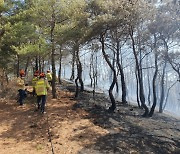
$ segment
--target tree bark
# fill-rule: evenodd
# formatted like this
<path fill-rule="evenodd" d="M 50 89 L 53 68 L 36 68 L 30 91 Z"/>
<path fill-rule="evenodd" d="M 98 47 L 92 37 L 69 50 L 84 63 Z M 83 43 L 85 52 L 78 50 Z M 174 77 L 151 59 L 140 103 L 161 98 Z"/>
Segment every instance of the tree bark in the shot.
<path fill-rule="evenodd" d="M 75 97 L 77 98 L 79 94 L 79 89 L 78 82 L 78 78 L 79 80 L 78 75 L 75 80 L 76 89 L 75 92 Z"/>
<path fill-rule="evenodd" d="M 60 47 L 60 52 L 59 63 L 59 67 L 58 76 L 59 84 L 63 83 L 62 82 L 61 80 L 61 76 L 62 64 L 62 52 Z"/>
<path fill-rule="evenodd" d="M 91 83 L 90 84 L 91 88 L 93 85 L 93 79 L 92 75 L 93 65 L 93 53 L 91 53 L 90 62 L 90 66 L 89 75 Z"/>
<path fill-rule="evenodd" d="M 73 51 L 72 56 L 72 67 L 70 80 L 74 80 L 75 76 L 74 73 L 75 75 L 75 51 Z"/>
<path fill-rule="evenodd" d="M 40 71 L 38 65 L 38 56 L 36 56 L 35 61 L 35 71 L 38 70 Z"/>
<path fill-rule="evenodd" d="M 141 108 L 141 105 L 139 99 L 139 81 L 137 73 L 137 70 L 135 69 L 136 83 L 136 97 L 137 103 L 139 108 Z"/>
<path fill-rule="evenodd" d="M 168 45 L 166 41 L 163 37 L 162 35 L 161 39 L 163 40 L 165 49 L 165 53 L 164 57 L 165 63 L 163 69 L 161 81 L 161 94 L 160 101 L 159 112 L 162 113 L 163 111 L 163 105 L 165 97 L 164 82 L 165 75 L 165 71 L 167 63 L 168 57 L 168 52 L 169 48 L 168 50 Z"/>
<path fill-rule="evenodd" d="M 163 111 L 163 107 L 165 96 L 164 83 L 165 71 L 167 62 L 165 59 L 165 63 L 163 69 L 161 80 L 161 95 L 160 99 L 159 112 L 162 113 Z"/>
<path fill-rule="evenodd" d="M 151 91 L 150 80 L 150 76 L 149 69 L 147 70 L 148 84 L 148 104 L 150 107 L 151 103 Z M 146 66 L 148 67 L 149 58 L 147 58 L 147 61 Z"/>
<path fill-rule="evenodd" d="M 78 97 L 79 91 L 78 82 L 79 80 L 80 86 L 80 90 L 81 92 L 84 91 L 84 84 L 82 78 L 82 66 L 79 56 L 79 44 L 76 43 L 75 48 L 75 54 L 76 58 L 74 59 L 76 59 L 77 71 L 77 78 L 75 80 L 76 86 L 76 90 L 75 97 Z"/>
<path fill-rule="evenodd" d="M 80 90 L 81 92 L 84 91 L 84 84 L 82 78 L 82 66 L 79 56 L 79 44 L 77 47 L 76 53 L 77 67 L 77 72 L 79 80 L 80 86 Z"/>
<path fill-rule="evenodd" d="M 111 111 L 114 111 L 116 108 L 116 103 L 115 99 L 113 95 L 113 89 L 117 81 L 116 71 L 114 67 L 112 65 L 109 59 L 108 60 L 108 56 L 105 52 L 104 36 L 104 35 L 103 33 L 100 37 L 100 41 L 102 46 L 102 50 L 103 56 L 105 59 L 108 65 L 111 69 L 113 73 L 113 80 L 111 85 L 109 89 L 109 96 L 112 104 L 110 108 L 109 106 L 109 110 Z"/>
<path fill-rule="evenodd" d="M 42 71 L 43 73 L 44 71 L 44 65 L 45 67 L 44 61 L 44 57 L 42 57 L 42 69 L 41 67 Z"/>
<path fill-rule="evenodd" d="M 52 94 L 53 98 L 56 98 L 56 84 L 55 86 L 56 79 L 56 75 L 55 60 L 55 47 L 54 36 L 53 32 L 54 34 L 55 22 L 55 18 L 54 9 L 52 14 L 51 29 L 50 33 L 51 39 L 51 58 L 52 72 Z"/>
<path fill-rule="evenodd" d="M 29 65 L 30 57 L 28 55 L 25 67 L 25 73 L 27 76 L 27 70 Z"/>
<path fill-rule="evenodd" d="M 123 68 L 120 62 L 120 56 L 119 58 L 120 54 L 120 48 L 119 41 L 117 41 L 117 62 L 118 68 L 120 72 L 121 78 L 121 82 L 122 96 L 122 103 L 126 104 L 127 103 L 126 98 L 126 86 L 124 73 Z"/>
<path fill-rule="evenodd" d="M 155 46 L 154 44 L 155 48 L 154 46 L 155 50 L 155 70 L 153 78 L 153 86 L 152 84 L 153 90 L 153 104 L 149 113 L 149 115 L 151 118 L 154 113 L 155 108 L 157 103 L 156 88 L 156 81 L 158 70 L 158 63 L 157 65 L 158 58 L 156 46 L 156 36 L 155 38 L 155 44 L 154 42 Z"/>
<path fill-rule="evenodd" d="M 149 110 L 145 103 L 145 99 L 144 92 L 143 83 L 142 72 L 141 72 L 138 60 L 137 53 L 136 55 L 135 43 L 133 35 L 133 30 L 131 26 L 130 29 L 130 35 L 132 42 L 133 52 L 136 64 L 137 73 L 139 81 L 139 89 L 140 99 L 142 106 L 145 111 L 143 115 L 145 117 L 147 117 L 149 112 Z"/>
<path fill-rule="evenodd" d="M 39 71 L 42 72 L 41 60 L 41 56 L 39 54 L 38 59 Z"/>
<path fill-rule="evenodd" d="M 17 77 L 19 77 L 20 65 L 20 58 L 18 54 L 17 56 Z"/>

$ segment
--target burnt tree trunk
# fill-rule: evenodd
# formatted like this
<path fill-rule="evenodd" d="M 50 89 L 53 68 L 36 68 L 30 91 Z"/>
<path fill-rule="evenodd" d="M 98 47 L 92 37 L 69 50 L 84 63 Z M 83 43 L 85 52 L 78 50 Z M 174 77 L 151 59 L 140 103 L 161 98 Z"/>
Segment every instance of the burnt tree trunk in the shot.
<path fill-rule="evenodd" d="M 122 65 L 120 62 L 120 48 L 119 41 L 117 41 L 117 62 L 118 68 L 120 72 L 121 78 L 121 82 L 122 96 L 122 103 L 126 104 L 127 103 L 126 98 L 127 93 L 126 92 L 126 86 L 124 73 Z"/>
<path fill-rule="evenodd" d="M 163 111 L 163 105 L 165 97 L 164 83 L 165 71 L 167 62 L 165 59 L 165 63 L 163 69 L 161 80 L 161 95 L 160 99 L 159 112 L 162 113 Z"/>
<path fill-rule="evenodd" d="M 143 105 L 140 104 L 139 95 L 139 81 L 137 73 L 137 70 L 135 69 L 136 83 L 136 97 L 137 103 L 139 108 L 143 108 L 141 106 Z"/>
<path fill-rule="evenodd" d="M 89 75 L 91 82 L 91 87 L 93 87 L 93 97 L 95 100 L 95 91 L 97 83 L 97 54 L 95 58 L 94 59 L 94 54 L 96 53 L 92 52 L 91 54 L 90 61 L 90 70 Z"/>
<path fill-rule="evenodd" d="M 91 88 L 93 85 L 93 77 L 92 73 L 93 69 L 93 53 L 91 53 L 90 62 L 90 66 L 89 75 L 91 83 L 90 84 Z"/>
<path fill-rule="evenodd" d="M 150 79 L 150 73 L 148 68 L 147 72 L 148 80 L 148 104 L 150 107 L 151 103 L 151 92 Z M 146 66 L 148 67 L 149 58 L 147 58 L 147 61 Z"/>
<path fill-rule="evenodd" d="M 166 96 L 166 98 L 164 102 L 164 105 L 162 110 L 164 110 L 166 106 L 169 95 L 170 89 L 179 81 L 175 81 L 168 89 Z"/>
<path fill-rule="evenodd" d="M 116 108 L 116 103 L 115 99 L 113 95 L 113 89 L 117 81 L 116 71 L 114 67 L 112 65 L 109 59 L 108 60 L 108 56 L 105 52 L 105 44 L 104 35 L 103 33 L 100 37 L 100 41 L 102 46 L 102 50 L 103 56 L 106 61 L 108 65 L 111 69 L 113 73 L 113 80 L 108 92 L 109 92 L 109 96 L 112 104 L 110 108 L 109 106 L 109 110 L 111 111 L 114 111 Z"/>
<path fill-rule="evenodd" d="M 113 68 L 115 68 L 115 64 L 117 57 L 116 59 L 116 54 L 114 50 L 113 51 L 113 59 L 112 64 Z M 119 91 L 119 86 L 117 81 L 117 79 L 115 84 L 116 86 L 116 93 L 120 92 Z M 114 73 L 114 72 L 113 71 L 113 73 Z M 117 77 L 117 74 L 116 75 Z M 113 76 L 114 76 L 114 75 L 113 74 Z"/>
<path fill-rule="evenodd" d="M 162 37 L 161 39 L 163 40 L 165 49 L 164 61 L 164 65 L 161 79 L 161 94 L 160 101 L 159 112 L 162 113 L 163 111 L 163 106 L 165 98 L 164 82 L 165 72 L 168 59 L 169 55 L 168 57 L 168 52 L 169 48 L 167 43 L 165 39 Z"/>
<path fill-rule="evenodd" d="M 144 89 L 143 86 L 143 80 L 139 64 L 137 55 L 135 47 L 135 43 L 133 35 L 133 30 L 131 26 L 130 31 L 130 35 L 132 42 L 133 52 L 136 64 L 137 74 L 139 81 L 139 91 L 140 99 L 142 106 L 145 111 L 143 115 L 145 117 L 147 117 L 149 112 L 149 110 L 145 103 Z"/>
<path fill-rule="evenodd" d="M 158 63 L 157 65 L 158 57 L 157 51 L 156 47 L 157 49 L 156 45 L 157 39 L 156 41 L 156 36 L 154 36 L 155 42 L 154 43 L 154 47 L 155 51 L 154 49 L 155 55 L 155 70 L 153 78 L 153 86 L 152 84 L 153 90 L 153 104 L 149 113 L 150 118 L 154 113 L 155 108 L 157 103 L 156 88 L 156 80 L 158 72 Z"/>
<path fill-rule="evenodd" d="M 79 91 L 78 80 L 78 78 L 79 80 L 78 75 L 75 80 L 76 89 L 75 90 L 75 97 L 78 97 L 79 93 Z"/>
<path fill-rule="evenodd" d="M 84 91 L 84 84 L 82 78 L 82 66 L 79 55 L 79 46 L 78 44 L 77 53 L 76 51 L 77 64 L 77 68 L 78 68 L 77 72 L 79 77 L 80 89 L 81 92 Z"/>
<path fill-rule="evenodd" d="M 76 86 L 76 90 L 75 97 L 78 97 L 79 90 L 78 85 L 78 80 L 80 84 L 80 90 L 81 92 L 84 91 L 84 84 L 82 78 L 82 66 L 79 56 L 79 44 L 76 44 L 75 47 L 75 54 L 76 58 L 77 72 L 77 78 L 75 80 Z"/>

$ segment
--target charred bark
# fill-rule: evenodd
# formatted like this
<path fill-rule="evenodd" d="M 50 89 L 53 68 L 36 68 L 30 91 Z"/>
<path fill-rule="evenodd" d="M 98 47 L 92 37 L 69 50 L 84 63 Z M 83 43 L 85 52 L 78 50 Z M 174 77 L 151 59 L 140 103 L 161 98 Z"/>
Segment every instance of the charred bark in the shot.
<path fill-rule="evenodd" d="M 132 42 L 133 52 L 136 64 L 137 74 L 139 81 L 139 95 L 142 106 L 145 111 L 143 115 L 145 117 L 147 117 L 149 112 L 149 110 L 145 103 L 145 99 L 144 92 L 143 83 L 142 72 L 141 72 L 139 64 L 137 55 L 135 47 L 135 43 L 133 35 L 133 30 L 131 26 L 130 28 L 130 35 Z"/>
<path fill-rule="evenodd" d="M 75 46 L 75 54 L 76 58 L 74 59 L 76 59 L 77 71 L 77 78 L 75 80 L 76 86 L 76 90 L 75 97 L 78 97 L 79 91 L 78 82 L 79 80 L 80 86 L 80 90 L 81 92 L 84 91 L 84 84 L 82 78 L 82 66 L 79 56 L 79 46 L 77 43 Z"/>
<path fill-rule="evenodd" d="M 113 80 L 108 92 L 109 92 L 109 96 L 112 104 L 110 108 L 109 106 L 109 110 L 111 111 L 114 111 L 116 108 L 116 103 L 115 99 L 113 95 L 113 89 L 117 81 L 116 71 L 114 67 L 112 65 L 109 59 L 108 60 L 108 56 L 105 52 L 104 34 L 103 33 L 100 37 L 100 41 L 102 46 L 102 50 L 103 56 L 105 59 L 108 65 L 111 69 L 113 73 Z"/>
<path fill-rule="evenodd" d="M 126 85 L 124 73 L 122 65 L 120 62 L 120 48 L 119 41 L 117 41 L 117 62 L 118 68 L 120 72 L 121 78 L 121 82 L 122 96 L 122 103 L 126 104 L 127 103 L 126 98 L 126 94 L 127 96 L 126 91 Z"/>
<path fill-rule="evenodd" d="M 137 74 L 137 70 L 135 70 L 136 82 L 136 97 L 137 103 L 139 108 L 141 108 L 141 106 L 139 98 L 139 80 Z"/>
<path fill-rule="evenodd" d="M 155 50 L 155 70 L 153 78 L 153 86 L 152 84 L 153 88 L 153 104 L 149 113 L 149 115 L 151 118 L 154 113 L 155 108 L 157 103 L 156 88 L 156 80 L 158 71 L 158 67 L 157 60 L 158 57 L 156 49 Z"/>
<path fill-rule="evenodd" d="M 165 63 L 163 69 L 161 80 L 161 95 L 160 99 L 159 112 L 162 113 L 163 111 L 163 107 L 165 96 L 164 83 L 165 71 L 167 62 L 165 59 Z"/>

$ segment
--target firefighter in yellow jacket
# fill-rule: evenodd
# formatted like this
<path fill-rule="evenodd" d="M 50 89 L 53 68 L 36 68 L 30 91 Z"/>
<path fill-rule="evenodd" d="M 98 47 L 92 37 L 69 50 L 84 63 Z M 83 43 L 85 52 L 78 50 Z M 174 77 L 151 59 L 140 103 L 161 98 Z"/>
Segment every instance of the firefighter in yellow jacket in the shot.
<path fill-rule="evenodd" d="M 35 88 L 36 83 L 39 79 L 39 70 L 37 70 L 36 72 L 35 70 L 34 76 L 32 80 L 33 94 L 34 97 L 36 95 Z"/>
<path fill-rule="evenodd" d="M 50 85 L 52 85 L 52 75 L 50 71 L 51 70 L 47 70 L 47 72 L 46 77 Z"/>
<path fill-rule="evenodd" d="M 24 80 L 25 74 L 24 70 L 20 70 L 19 75 L 20 73 L 20 77 L 17 78 L 17 87 L 19 94 L 19 96 L 18 101 L 20 105 L 23 105 L 23 100 L 25 99 L 26 95 L 25 88 L 25 84 Z"/>
<path fill-rule="evenodd" d="M 43 112 L 44 114 L 46 101 L 47 93 L 47 92 L 50 87 L 50 86 L 47 80 L 45 80 L 45 74 L 43 73 L 42 72 L 39 76 L 39 80 L 36 82 L 35 89 L 37 96 L 37 101 L 38 109 L 40 109 L 42 114 Z"/>

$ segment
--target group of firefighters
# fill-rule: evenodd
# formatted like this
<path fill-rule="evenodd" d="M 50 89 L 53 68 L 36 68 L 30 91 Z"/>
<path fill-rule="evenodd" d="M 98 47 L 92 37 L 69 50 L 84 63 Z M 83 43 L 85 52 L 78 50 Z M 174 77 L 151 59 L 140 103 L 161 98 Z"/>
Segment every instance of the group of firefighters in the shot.
<path fill-rule="evenodd" d="M 37 70 L 38 71 L 35 71 L 33 79 L 32 78 L 33 96 L 37 95 L 37 110 L 40 110 L 41 113 L 44 113 L 45 109 L 46 99 L 47 95 L 47 91 L 48 91 L 51 85 L 52 80 L 52 76 L 50 71 L 48 70 L 46 74 L 42 72 L 41 73 Z M 25 99 L 26 95 L 25 83 L 24 78 L 25 78 L 25 74 L 24 70 L 20 70 L 19 74 L 21 75 L 17 78 L 17 83 L 19 95 L 18 102 L 21 105 L 23 105 L 23 100 Z"/>

